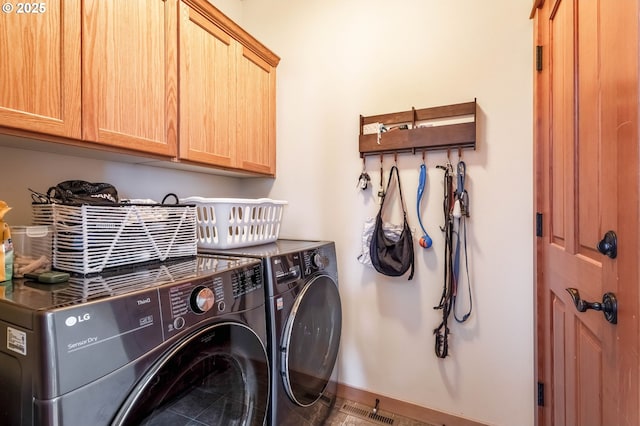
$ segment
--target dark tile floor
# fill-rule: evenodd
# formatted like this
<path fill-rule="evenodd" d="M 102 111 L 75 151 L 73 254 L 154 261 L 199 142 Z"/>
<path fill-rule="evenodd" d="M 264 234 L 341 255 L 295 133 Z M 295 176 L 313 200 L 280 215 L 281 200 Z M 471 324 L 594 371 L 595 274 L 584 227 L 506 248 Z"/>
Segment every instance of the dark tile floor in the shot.
<path fill-rule="evenodd" d="M 325 423 L 325 426 L 378 426 L 382 425 L 397 426 L 439 426 L 429 423 L 427 423 L 404 417 L 382 410 L 377 411 L 377 413 L 372 415 L 372 408 L 364 405 L 338 398 L 336 401 L 335 406 L 329 418 Z"/>

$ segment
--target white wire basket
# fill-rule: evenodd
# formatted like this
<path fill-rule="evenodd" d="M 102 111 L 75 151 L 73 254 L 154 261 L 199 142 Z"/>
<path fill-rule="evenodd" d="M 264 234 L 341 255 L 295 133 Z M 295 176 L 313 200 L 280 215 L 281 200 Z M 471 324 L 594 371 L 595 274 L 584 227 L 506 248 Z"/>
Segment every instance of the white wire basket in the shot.
<path fill-rule="evenodd" d="M 196 206 L 156 204 L 152 205 L 134 205 L 122 204 L 110 206 L 95 205 L 38 204 L 33 203 L 33 224 L 47 224 L 53 226 L 53 265 L 55 269 L 84 274 L 99 273 L 106 269 L 132 264 L 153 261 L 164 261 L 171 258 L 197 255 L 196 224 Z"/>
<path fill-rule="evenodd" d="M 197 209 L 197 231 L 198 247 L 205 249 L 226 249 L 251 246 L 269 243 L 277 240 L 282 220 L 284 207 L 288 202 L 266 198 L 254 199 L 189 197 L 180 200 L 181 203 L 195 204 Z"/>

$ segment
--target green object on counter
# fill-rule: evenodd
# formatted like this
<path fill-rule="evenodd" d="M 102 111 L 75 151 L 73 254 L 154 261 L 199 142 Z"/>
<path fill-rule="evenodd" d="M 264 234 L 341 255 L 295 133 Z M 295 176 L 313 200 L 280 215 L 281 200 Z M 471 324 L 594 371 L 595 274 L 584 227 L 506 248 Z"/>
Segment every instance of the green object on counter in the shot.
<path fill-rule="evenodd" d="M 41 273 L 34 274 L 28 273 L 24 274 L 25 278 L 37 281 L 41 283 L 59 283 L 68 281 L 70 275 L 69 273 L 54 271 L 49 271 Z"/>

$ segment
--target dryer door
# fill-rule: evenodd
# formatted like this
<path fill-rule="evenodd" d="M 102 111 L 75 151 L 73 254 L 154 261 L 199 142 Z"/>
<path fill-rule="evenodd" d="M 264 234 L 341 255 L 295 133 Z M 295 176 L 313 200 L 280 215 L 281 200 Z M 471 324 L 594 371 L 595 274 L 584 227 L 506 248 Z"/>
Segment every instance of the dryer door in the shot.
<path fill-rule="evenodd" d="M 137 385 L 116 417 L 113 425 L 139 425 L 162 424 L 179 425 L 194 424 L 217 425 L 264 425 L 269 397 L 269 368 L 265 349 L 258 336 L 249 328 L 241 324 L 228 322 L 210 326 L 191 335 L 163 356 Z"/>
<path fill-rule="evenodd" d="M 330 379 L 337 358 L 341 334 L 342 314 L 340 298 L 336 282 L 328 275 L 319 275 L 309 281 L 298 296 L 287 320 L 283 337 L 282 367 L 284 386 L 290 398 L 300 406 L 310 406 L 320 398 Z"/>

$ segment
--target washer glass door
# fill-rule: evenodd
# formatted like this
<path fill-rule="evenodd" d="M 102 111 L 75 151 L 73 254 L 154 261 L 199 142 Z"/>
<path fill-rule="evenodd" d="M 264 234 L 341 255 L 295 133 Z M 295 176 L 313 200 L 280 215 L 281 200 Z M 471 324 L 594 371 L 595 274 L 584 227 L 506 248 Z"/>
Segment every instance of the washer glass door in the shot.
<path fill-rule="evenodd" d="M 284 348 L 282 361 L 284 386 L 290 398 L 300 406 L 310 406 L 321 397 L 329 381 L 337 359 L 341 332 L 342 314 L 340 298 L 336 282 L 327 275 L 320 275 L 310 279 L 296 299 L 286 323 L 282 341 Z"/>
<path fill-rule="evenodd" d="M 162 357 L 136 387 L 114 421 L 115 425 L 140 425 L 163 424 L 175 426 L 191 424 L 206 425 L 264 425 L 269 397 L 269 369 L 266 351 L 258 336 L 249 327 L 236 323 L 220 323 L 206 328 L 189 337 Z"/>

